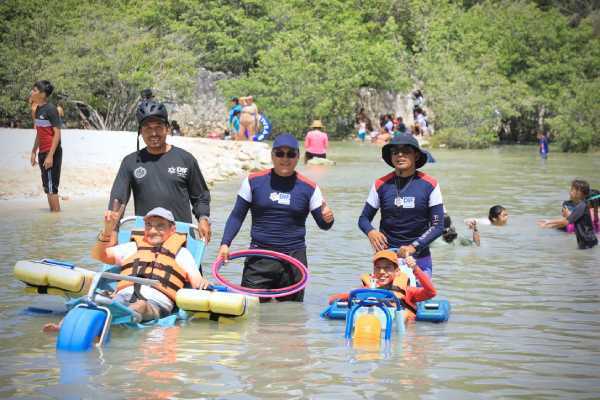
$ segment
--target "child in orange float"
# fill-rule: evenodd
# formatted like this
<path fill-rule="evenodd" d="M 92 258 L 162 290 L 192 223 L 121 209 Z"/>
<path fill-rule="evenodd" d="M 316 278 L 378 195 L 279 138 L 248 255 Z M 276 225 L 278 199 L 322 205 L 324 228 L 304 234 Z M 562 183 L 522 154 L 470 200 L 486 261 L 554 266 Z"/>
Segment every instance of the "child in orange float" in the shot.
<path fill-rule="evenodd" d="M 413 272 L 421 287 L 409 286 L 409 279 L 408 275 L 401 271 L 398 265 L 398 258 L 396 252 L 389 250 L 383 250 L 376 253 L 373 257 L 373 274 L 365 274 L 361 276 L 361 280 L 363 287 L 384 289 L 392 291 L 401 302 L 405 310 L 405 318 L 408 320 L 415 320 L 416 314 L 417 302 L 424 301 L 435 297 L 436 291 L 434 286 L 427 274 L 423 272 L 416 262 L 414 258 L 410 256 L 405 259 L 407 265 Z M 347 300 L 349 296 L 348 292 L 330 296 L 329 299 L 330 304 L 337 300 Z"/>

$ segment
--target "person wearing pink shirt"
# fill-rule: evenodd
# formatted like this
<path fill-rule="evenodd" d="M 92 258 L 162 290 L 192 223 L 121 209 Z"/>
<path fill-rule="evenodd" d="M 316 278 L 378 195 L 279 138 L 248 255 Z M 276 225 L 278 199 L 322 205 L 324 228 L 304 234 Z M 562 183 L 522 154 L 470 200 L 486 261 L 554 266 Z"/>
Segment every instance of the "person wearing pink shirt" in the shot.
<path fill-rule="evenodd" d="M 305 164 L 311 159 L 315 157 L 320 158 L 326 158 L 326 154 L 328 146 L 328 134 L 322 131 L 324 127 L 320 120 L 314 120 L 310 126 L 311 130 L 306 135 L 304 144 L 305 150 Z"/>

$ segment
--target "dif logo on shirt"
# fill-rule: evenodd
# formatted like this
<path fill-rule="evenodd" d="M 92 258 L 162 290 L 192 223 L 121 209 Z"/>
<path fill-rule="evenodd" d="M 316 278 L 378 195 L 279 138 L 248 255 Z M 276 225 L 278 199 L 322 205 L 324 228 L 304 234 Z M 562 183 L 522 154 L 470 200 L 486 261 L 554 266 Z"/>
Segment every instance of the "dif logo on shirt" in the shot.
<path fill-rule="evenodd" d="M 409 208 L 415 208 L 415 197 L 400 197 L 400 196 L 395 198 L 394 203 L 396 207 Z"/>
<path fill-rule="evenodd" d="M 271 201 L 275 202 L 282 205 L 290 205 L 291 196 L 290 193 L 272 192 L 269 197 Z"/>

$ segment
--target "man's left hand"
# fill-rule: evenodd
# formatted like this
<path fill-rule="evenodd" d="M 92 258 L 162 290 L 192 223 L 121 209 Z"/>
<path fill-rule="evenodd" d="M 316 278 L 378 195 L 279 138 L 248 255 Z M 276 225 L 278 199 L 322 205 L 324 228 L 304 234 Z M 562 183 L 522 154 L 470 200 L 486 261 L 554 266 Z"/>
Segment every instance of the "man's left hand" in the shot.
<path fill-rule="evenodd" d="M 45 159 L 43 165 L 44 169 L 48 169 L 52 168 L 53 164 L 53 156 L 48 155 Z"/>
<path fill-rule="evenodd" d="M 334 220 L 334 216 L 332 211 L 327 205 L 325 201 L 322 202 L 321 210 L 323 219 L 326 223 L 330 223 Z"/>
<path fill-rule="evenodd" d="M 415 253 L 416 252 L 416 248 L 412 245 L 407 245 L 409 246 L 401 246 L 398 251 L 398 257 L 403 258 L 405 258 Z"/>
<path fill-rule="evenodd" d="M 204 239 L 207 244 L 210 242 L 211 238 L 211 226 L 209 222 L 206 218 L 203 218 L 199 220 L 198 224 L 198 228 L 200 235 L 201 238 Z"/>

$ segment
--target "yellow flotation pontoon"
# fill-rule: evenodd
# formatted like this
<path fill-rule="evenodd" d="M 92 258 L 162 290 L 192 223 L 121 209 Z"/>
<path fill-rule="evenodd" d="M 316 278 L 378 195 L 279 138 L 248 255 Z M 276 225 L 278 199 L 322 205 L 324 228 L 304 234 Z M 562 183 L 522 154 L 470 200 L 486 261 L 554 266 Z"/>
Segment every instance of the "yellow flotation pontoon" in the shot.
<path fill-rule="evenodd" d="M 84 295 L 89 289 L 94 276 L 96 272 L 77 267 L 73 264 L 65 262 L 47 259 L 41 260 L 26 260 L 18 261 L 14 267 L 14 273 L 15 277 L 27 285 L 24 291 L 34 294 L 46 294 L 73 297 L 78 297 Z"/>

